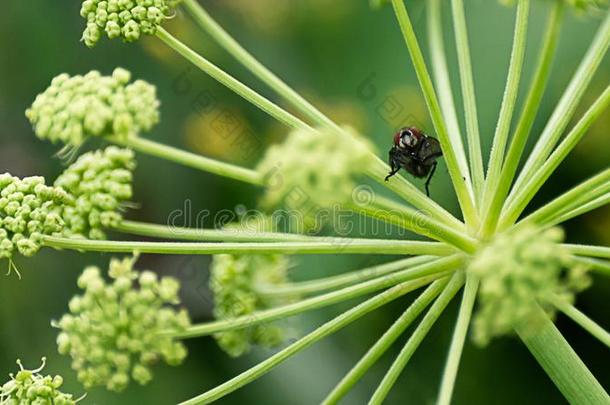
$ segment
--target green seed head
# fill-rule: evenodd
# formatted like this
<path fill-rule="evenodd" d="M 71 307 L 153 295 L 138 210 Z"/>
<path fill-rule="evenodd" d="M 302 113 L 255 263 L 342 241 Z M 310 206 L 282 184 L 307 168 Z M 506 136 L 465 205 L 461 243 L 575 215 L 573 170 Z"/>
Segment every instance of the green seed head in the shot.
<path fill-rule="evenodd" d="M 131 76 L 129 71 L 117 67 L 111 76 L 102 76 L 98 71 L 92 71 L 83 76 L 78 75 L 72 77 L 66 74 L 61 74 L 53 79 L 50 86 L 38 96 L 30 108 L 26 111 L 26 115 L 33 126 L 36 134 L 39 138 L 78 147 L 90 136 L 115 136 L 123 139 L 130 136 L 136 136 L 142 131 L 148 131 L 159 122 L 159 104 L 155 87 L 140 79 L 130 84 Z"/>
<path fill-rule="evenodd" d="M 134 153 L 130 150 L 111 146 L 104 150 L 100 150 L 84 154 L 57 178 L 55 185 L 66 190 L 73 196 L 75 201 L 73 205 L 64 207 L 62 215 L 66 225 L 64 233 L 68 236 L 75 236 L 93 239 L 106 239 L 103 229 L 114 227 L 122 221 L 122 210 L 132 196 L 132 172 L 135 167 Z"/>
<path fill-rule="evenodd" d="M 506 234 L 499 235 L 488 245 L 476 254 L 467 270 L 480 278 L 479 308 L 474 320 L 474 339 L 478 344 L 485 345 L 491 338 L 509 333 L 518 325 L 536 331 L 537 323 L 532 313 L 538 303 L 552 313 L 552 308 L 545 304 L 545 298 L 551 294 L 559 295 L 567 301 L 573 301 L 576 293 L 588 287 L 589 280 L 584 267 L 573 263 L 568 252 L 560 244 L 563 239 L 563 231 L 558 228 L 544 230 L 524 226 Z"/>
<path fill-rule="evenodd" d="M 84 293 L 73 298 L 69 305 L 70 311 L 56 325 L 62 330 L 57 339 L 58 349 L 61 354 L 72 356 L 72 368 L 77 372 L 77 377 L 86 387 L 103 386 L 112 391 L 122 391 L 132 379 L 143 385 L 152 379 L 151 367 L 161 359 L 170 365 L 179 365 L 187 355 L 185 345 L 160 332 L 183 331 L 190 323 L 186 310 L 179 311 L 169 306 L 179 304 L 178 292 L 180 287 L 178 280 L 166 277 L 160 279 L 150 271 L 139 272 L 133 269 L 134 259 L 128 258 L 123 260 L 112 259 L 109 269 L 110 282 L 105 281 L 98 267 L 87 267 L 77 281 Z"/>
<path fill-rule="evenodd" d="M 137 40 L 143 35 L 154 35 L 161 24 L 172 12 L 180 0 L 85 0 L 82 4 L 80 14 L 87 22 L 82 38 L 87 47 L 94 47 L 104 34 L 110 39 L 121 38 L 126 42 L 132 42 Z"/>

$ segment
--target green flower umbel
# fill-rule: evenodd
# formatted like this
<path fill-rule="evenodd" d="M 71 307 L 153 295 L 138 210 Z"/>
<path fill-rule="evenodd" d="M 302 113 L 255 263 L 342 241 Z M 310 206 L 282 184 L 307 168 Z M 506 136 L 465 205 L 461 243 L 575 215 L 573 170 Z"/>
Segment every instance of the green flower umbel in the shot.
<path fill-rule="evenodd" d="M 94 47 L 101 38 L 104 32 L 110 40 L 120 37 L 126 42 L 132 42 L 137 40 L 144 34 L 153 36 L 163 21 L 172 11 L 179 1 L 173 0 L 85 0 L 82 4 L 80 14 L 88 22 L 81 38 L 88 47 Z"/>
<path fill-rule="evenodd" d="M 72 199 L 61 187 L 46 187 L 44 177 L 28 177 L 21 179 L 6 173 L 0 176 L 0 259 L 6 258 L 11 259 L 14 253 L 18 252 L 24 256 L 32 256 L 40 249 L 42 235 L 60 235 L 64 228 L 64 223 L 61 217 L 61 210 L 64 205 L 71 203 Z"/>
<path fill-rule="evenodd" d="M 132 379 L 141 384 L 147 384 L 152 378 L 151 366 L 163 359 L 169 365 L 179 365 L 186 356 L 186 347 L 161 332 L 182 331 L 191 323 L 185 310 L 178 311 L 166 305 L 179 305 L 178 293 L 180 286 L 177 280 L 167 277 L 160 279 L 152 272 L 146 271 L 140 273 L 133 269 L 134 259 L 129 258 L 122 260 L 112 259 L 108 272 L 112 282 L 107 284 L 97 267 L 86 268 L 78 281 L 79 287 L 85 290 L 84 294 L 73 298 L 69 303 L 70 313 L 65 315 L 56 325 L 62 330 L 57 339 L 59 353 L 72 356 L 72 368 L 77 371 L 77 377 L 85 387 L 104 386 L 110 390 L 119 391 L 125 388 Z"/>
<path fill-rule="evenodd" d="M 551 306 L 545 304 L 545 297 L 556 295 L 569 302 L 573 302 L 576 293 L 588 287 L 589 279 L 583 266 L 574 264 L 569 254 L 560 244 L 563 239 L 563 231 L 558 228 L 543 230 L 532 227 L 525 226 L 510 233 L 497 236 L 490 244 L 477 253 L 467 270 L 479 277 L 481 281 L 479 293 L 479 308 L 474 320 L 474 340 L 481 345 L 487 344 L 491 338 L 511 332 L 516 325 L 536 330 L 536 319 L 532 317 L 532 312 L 538 303 L 551 312 Z"/>
<path fill-rule="evenodd" d="M 59 390 L 63 384 L 63 378 L 60 376 L 44 376 L 39 373 L 45 368 L 45 360 L 43 357 L 41 366 L 35 370 L 28 370 L 24 369 L 20 361 L 17 360 L 20 370 L 16 375 L 11 375 L 11 380 L 5 384 L 0 388 L 0 405 L 24 405 L 28 404 L 37 405 L 74 405 L 79 401 L 74 399 L 72 395 L 63 393 Z"/>
<path fill-rule="evenodd" d="M 270 299 L 259 292 L 262 288 L 285 283 L 287 279 L 288 258 L 281 255 L 241 255 L 214 255 L 211 270 L 210 287 L 214 295 L 214 314 L 217 319 L 227 319 L 252 314 L 257 311 L 267 309 L 272 306 L 280 304 L 277 299 Z M 285 335 L 284 330 L 280 326 L 269 324 L 263 324 L 245 328 L 216 334 L 215 338 L 222 349 L 230 355 L 236 357 L 249 352 L 252 345 L 256 345 L 269 348 L 275 347 L 282 343 Z"/>
<path fill-rule="evenodd" d="M 71 193 L 75 200 L 75 204 L 64 208 L 62 216 L 66 224 L 65 233 L 70 236 L 79 236 L 94 239 L 105 239 L 104 228 L 110 228 L 119 224 L 122 219 L 121 211 L 124 206 L 132 197 L 132 172 L 135 167 L 134 153 L 130 150 L 111 146 L 105 149 L 87 153 L 83 155 L 57 178 L 55 185 L 61 187 Z"/>
<path fill-rule="evenodd" d="M 53 79 L 49 88 L 37 96 L 31 107 L 26 111 L 26 115 L 32 124 L 36 134 L 39 138 L 78 147 L 90 136 L 116 136 L 123 139 L 130 136 L 136 136 L 142 131 L 150 130 L 159 120 L 159 103 L 154 86 L 139 79 L 130 84 L 131 76 L 129 71 L 117 67 L 111 76 L 102 76 L 98 71 L 92 71 L 83 76 L 78 75 L 72 77 L 67 74 L 61 74 Z"/>

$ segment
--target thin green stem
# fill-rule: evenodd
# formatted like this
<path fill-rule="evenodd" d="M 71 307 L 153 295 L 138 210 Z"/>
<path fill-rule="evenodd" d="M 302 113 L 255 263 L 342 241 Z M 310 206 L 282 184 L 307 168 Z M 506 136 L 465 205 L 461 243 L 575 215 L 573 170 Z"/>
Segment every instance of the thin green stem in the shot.
<path fill-rule="evenodd" d="M 46 236 L 42 239 L 44 246 L 52 248 L 93 252 L 128 253 L 136 252 L 151 254 L 173 254 L 178 255 L 187 254 L 194 255 L 229 254 L 382 254 L 397 255 L 401 254 L 414 255 L 424 254 L 437 255 L 445 255 L 455 252 L 452 248 L 444 244 L 434 242 L 402 241 L 342 239 L 319 242 L 254 242 L 234 243 L 158 242 L 118 241 L 75 239 Z"/>
<path fill-rule="evenodd" d="M 209 158 L 140 137 L 129 137 L 125 139 L 109 138 L 111 142 L 130 148 L 136 151 L 202 171 L 237 180 L 254 185 L 263 185 L 263 178 L 257 171 Z"/>
<path fill-rule="evenodd" d="M 450 405 L 452 397 L 460 362 L 472 315 L 479 284 L 479 280 L 473 275 L 467 275 L 463 296 L 448 355 L 441 383 L 437 405 Z"/>
<path fill-rule="evenodd" d="M 610 347 L 610 333 L 604 329 L 585 314 L 572 305 L 555 294 L 545 298 L 549 301 L 558 309 L 605 345 Z"/>
<path fill-rule="evenodd" d="M 514 223 L 536 194 L 548 179 L 567 156 L 576 146 L 584 136 L 593 123 L 605 112 L 610 105 L 610 87 L 609 85 L 592 106 L 588 110 L 581 119 L 569 133 L 541 167 L 523 185 L 517 192 L 511 200 L 507 201 L 507 205 L 504 211 L 502 220 L 504 224 Z"/>
<path fill-rule="evenodd" d="M 317 126 L 331 128 L 339 131 L 343 131 L 340 127 L 314 106 L 295 91 L 265 66 L 243 47 L 211 17 L 203 7 L 195 0 L 183 0 L 182 4 L 190 14 L 195 22 L 246 68 L 288 102 L 300 112 L 314 122 Z"/>
<path fill-rule="evenodd" d="M 514 111 L 519 91 L 519 87 L 527 41 L 527 32 L 530 4 L 530 0 L 519 0 L 517 8 L 513 45 L 506 86 L 502 102 L 498 121 L 493 140 L 488 166 L 484 196 L 484 206 L 488 206 L 492 196 L 491 193 L 493 189 L 498 183 L 504 162 L 506 146 L 508 142 L 510 129 Z"/>
<path fill-rule="evenodd" d="M 528 180 L 536 170 L 540 168 L 555 146 L 575 113 L 576 109 L 607 51 L 610 44 L 610 12 L 608 12 L 585 56 L 553 113 L 516 181 L 509 199 L 512 199 L 512 194 L 517 192 Z"/>
<path fill-rule="evenodd" d="M 349 209 L 380 220 L 431 238 L 448 243 L 468 253 L 473 253 L 476 249 L 477 245 L 477 241 L 464 233 L 427 216 L 426 213 L 398 204 L 388 199 L 381 197 L 377 197 L 373 203 L 365 206 L 364 205 L 350 204 Z"/>
<path fill-rule="evenodd" d="M 418 256 L 369 267 L 333 276 L 298 282 L 288 283 L 281 285 L 271 286 L 267 286 L 257 289 L 258 293 L 268 298 L 304 296 L 340 288 L 359 283 L 393 273 L 397 271 L 407 269 L 421 264 L 428 263 L 436 258 L 433 256 Z"/>
<path fill-rule="evenodd" d="M 188 47 L 160 26 L 157 31 L 157 36 L 167 45 L 192 63 L 201 70 L 234 92 L 279 121 L 292 128 L 314 130 L 301 120 L 259 94 L 236 79 L 222 70 Z"/>
<path fill-rule="evenodd" d="M 450 79 L 443 37 L 443 25 L 441 9 L 441 0 L 430 0 L 427 4 L 429 46 L 433 73 L 441 109 L 444 116 L 448 131 L 448 135 L 455 150 L 458 164 L 472 198 L 475 196 L 470 171 L 463 144 L 460 126 L 458 120 Z"/>
<path fill-rule="evenodd" d="M 455 37 L 461 83 L 464 105 L 468 144 L 470 167 L 473 179 L 473 186 L 476 198 L 477 204 L 480 204 L 483 192 L 484 182 L 484 172 L 479 129 L 477 108 L 469 44 L 468 33 L 464 8 L 463 0 L 452 0 L 452 9 L 455 31 Z"/>
<path fill-rule="evenodd" d="M 540 106 L 544 92 L 547 86 L 554 57 L 556 53 L 565 7 L 564 1 L 553 2 L 553 8 L 549 16 L 545 31 L 546 33 L 540 49 L 540 57 L 537 63 L 537 67 L 522 111 L 498 180 L 496 184 L 489 184 L 491 197 L 488 206 L 484 208 L 483 225 L 480 236 L 486 237 L 491 235 L 497 224 L 504 203 L 515 175 L 530 133 Z"/>
<path fill-rule="evenodd" d="M 585 214 L 596 209 L 610 204 L 610 193 L 605 193 L 599 197 L 587 203 L 580 205 L 575 208 L 570 209 L 563 213 L 555 217 L 551 217 L 547 222 L 548 226 L 553 226 L 560 223 L 563 223 L 578 216 Z"/>
<path fill-rule="evenodd" d="M 368 405 L 381 405 L 406 365 L 434 324 L 449 303 L 464 284 L 464 272 L 461 271 L 454 274 L 449 283 L 428 311 L 395 360 L 377 388 L 370 400 Z"/>
<path fill-rule="evenodd" d="M 412 62 L 430 113 L 431 118 L 441 145 L 444 157 L 466 222 L 470 227 L 474 228 L 478 227 L 479 221 L 477 212 L 472 198 L 460 169 L 457 156 L 448 133 L 437 97 L 421 50 L 419 46 L 418 41 L 403 0 L 392 0 L 393 7 L 411 57 Z"/>
<path fill-rule="evenodd" d="M 358 284 L 282 306 L 261 311 L 235 318 L 222 320 L 191 326 L 185 331 L 175 335 L 172 331 L 171 335 L 178 338 L 191 338 L 205 336 L 224 331 L 239 329 L 288 317 L 298 314 L 355 298 L 387 288 L 408 281 L 418 280 L 427 284 L 448 274 L 458 268 L 463 263 L 464 259 L 458 255 L 440 259 Z"/>
<path fill-rule="evenodd" d="M 414 281 L 400 284 L 382 293 L 375 296 L 338 316 L 269 358 L 221 385 L 203 394 L 182 403 L 184 405 L 208 404 L 221 398 L 251 382 L 261 377 L 286 360 L 320 340 L 334 333 L 365 315 L 386 304 L 426 284 L 422 282 Z"/>
<path fill-rule="evenodd" d="M 538 307 L 536 314 L 541 323 L 540 328 L 537 332 L 531 333 L 529 328 L 516 326 L 517 333 L 541 366 L 562 393 L 568 402 L 572 404 L 610 404 L 610 397 L 558 330 L 544 310 Z"/>
<path fill-rule="evenodd" d="M 610 247 L 589 245 L 577 244 L 562 244 L 563 247 L 567 248 L 569 252 L 575 255 L 593 257 L 606 259 L 610 259 Z"/>
<path fill-rule="evenodd" d="M 421 313 L 441 292 L 447 284 L 447 279 L 442 280 L 437 280 L 426 289 L 403 313 L 347 374 L 342 379 L 322 402 L 323 405 L 332 405 L 337 404 L 364 375 L 391 346 L 404 332 Z"/>
<path fill-rule="evenodd" d="M 592 270 L 596 271 L 610 277 L 610 262 L 605 260 L 594 259 L 586 257 L 573 256 L 572 258 L 575 262 L 583 264 L 587 266 Z"/>

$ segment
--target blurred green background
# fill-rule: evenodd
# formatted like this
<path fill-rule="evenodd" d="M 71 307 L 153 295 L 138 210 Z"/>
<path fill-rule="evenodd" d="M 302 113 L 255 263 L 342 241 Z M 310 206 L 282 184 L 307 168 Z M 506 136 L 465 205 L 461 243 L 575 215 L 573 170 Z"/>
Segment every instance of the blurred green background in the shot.
<path fill-rule="evenodd" d="M 78 1 L 4 1 L 0 21 L 0 172 L 8 171 L 17 176 L 43 175 L 52 180 L 64 166 L 54 155 L 60 147 L 36 140 L 23 112 L 57 73 L 81 74 L 95 68 L 108 75 L 116 65 L 130 69 L 135 76 L 156 84 L 162 104 L 162 122 L 147 137 L 242 165 L 253 166 L 266 146 L 282 137 L 287 130 L 186 63 L 154 37 L 129 45 L 107 40 L 91 51 L 78 41 L 83 28 Z M 431 127 L 391 8 L 373 12 L 365 0 L 203 0 L 204 5 L 238 40 L 294 87 L 335 118 L 367 134 L 385 158 L 393 128 L 409 124 Z M 77 289 L 74 282 L 83 266 L 94 263 L 106 267 L 109 256 L 43 251 L 35 259 L 17 261 L 24 279 L 11 275 L 0 280 L 0 383 L 16 370 L 15 360 L 20 357 L 29 368 L 37 367 L 42 356 L 49 357 L 46 372 L 64 375 L 66 392 L 83 393 L 67 360 L 56 354 L 55 335 L 49 321 L 59 318 Z M 320 400 L 401 312 L 412 298 L 406 298 L 385 307 L 292 359 L 267 376 L 221 401 L 228 404 L 313 404 Z M 481 349 L 467 343 L 455 392 L 455 404 L 515 404 L 564 403 L 561 396 L 518 340 L 504 337 Z M 162 223 L 188 200 L 193 212 L 256 207 L 257 189 L 140 155 L 135 184 L 138 209 L 130 211 L 128 217 Z M 92 389 L 83 404 L 167 404 L 181 401 L 215 386 L 269 355 L 261 350 L 238 360 L 221 353 L 211 338 L 188 341 L 190 355 L 183 367 L 155 367 L 155 379 L 146 388 L 133 385 L 122 395 Z M 489 0 L 471 0 L 467 5 L 484 150 L 488 151 L 499 108 L 510 50 L 514 11 Z M 435 399 L 456 312 L 455 301 L 422 345 L 388 398 L 388 404 L 429 404 Z M 533 134 L 539 134 L 588 45 L 601 19 L 568 15 L 552 77 Z M 533 206 L 552 197 L 608 165 L 610 114 L 605 115 L 547 184 Z M 206 286 L 209 257 L 176 257 L 144 256 L 138 266 L 178 277 L 184 282 L 183 298 L 196 322 L 211 319 L 211 300 Z M 202 33 L 181 12 L 165 27 L 222 67 L 275 101 L 276 97 Z M 559 327 L 605 387 L 610 389 L 610 355 L 603 345 L 561 316 Z M 310 257 L 295 257 L 294 277 L 298 279 L 355 269 L 391 259 L 386 257 Z M 601 209 L 567 224 L 568 240 L 604 244 L 610 244 L 610 209 Z M 610 328 L 608 305 L 610 280 L 597 277 L 594 286 L 580 296 L 578 306 L 604 327 Z M 403 343 L 402 338 L 344 402 L 351 404 L 365 403 Z M 550 1 L 535 1 L 524 77 L 531 74 Z M 295 338 L 354 304 L 350 302 L 288 321 Z M 432 197 L 453 212 L 458 212 L 444 163 L 432 184 Z M 581 107 L 587 107 L 610 81 L 610 60 L 605 59 Z M 424 0 L 407 1 L 423 44 L 426 39 Z M 446 13 L 446 38 L 452 74 L 457 77 L 450 22 Z M 239 146 L 247 140 L 259 146 L 254 153 L 244 154 Z"/>

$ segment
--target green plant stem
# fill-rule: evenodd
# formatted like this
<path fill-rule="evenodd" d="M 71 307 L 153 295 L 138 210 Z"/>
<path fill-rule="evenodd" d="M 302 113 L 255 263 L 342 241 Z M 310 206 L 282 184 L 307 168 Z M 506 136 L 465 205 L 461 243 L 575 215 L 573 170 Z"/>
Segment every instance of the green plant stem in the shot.
<path fill-rule="evenodd" d="M 219 386 L 203 394 L 182 403 L 182 405 L 208 404 L 221 398 L 247 384 L 261 377 L 289 358 L 307 348 L 316 342 L 332 334 L 372 311 L 424 285 L 422 282 L 414 281 L 400 284 L 364 302 L 333 319 L 279 352 L 239 375 Z"/>
<path fill-rule="evenodd" d="M 442 148 L 444 158 L 450 175 L 467 225 L 473 228 L 477 228 L 479 223 L 478 214 L 459 167 L 457 156 L 446 128 L 440 106 L 414 30 L 405 6 L 403 0 L 392 0 L 393 7 L 411 57 L 412 62 L 422 90 L 433 123 Z"/>
<path fill-rule="evenodd" d="M 554 148 L 573 116 L 579 103 L 605 55 L 610 45 L 610 12 L 608 12 L 585 56 L 558 104 L 519 175 L 508 198 L 512 200 L 512 194 L 517 192 L 541 166 Z"/>
<path fill-rule="evenodd" d="M 430 53 L 432 64 L 432 70 L 439 98 L 440 106 L 444 116 L 448 131 L 448 135 L 455 150 L 460 170 L 465 180 L 471 196 L 475 201 L 471 175 L 463 144 L 460 126 L 458 120 L 450 79 L 443 37 L 443 25 L 441 7 L 441 0 L 431 0 L 427 2 L 428 30 Z"/>
<path fill-rule="evenodd" d="M 406 365 L 436 321 L 440 316 L 446 307 L 455 295 L 464 284 L 464 272 L 461 271 L 454 274 L 449 283 L 428 311 L 395 360 L 377 388 L 370 400 L 368 405 L 381 405 Z"/>
<path fill-rule="evenodd" d="M 585 204 L 596 199 L 600 195 L 610 192 L 610 169 L 607 169 L 575 187 L 548 203 L 531 214 L 518 223 L 519 226 L 527 223 L 544 224 L 556 217 L 572 209 Z M 510 226 L 510 222 L 501 219 L 501 225 L 500 229 L 505 229 Z"/>
<path fill-rule="evenodd" d="M 378 196 L 372 204 L 364 205 L 350 204 L 348 207 L 352 210 L 368 216 L 397 226 L 434 239 L 448 243 L 468 253 L 473 253 L 476 249 L 477 245 L 477 241 L 464 233 L 431 218 L 426 213 L 409 208 L 385 198 Z"/>
<path fill-rule="evenodd" d="M 46 236 L 42 238 L 44 246 L 59 249 L 63 249 L 94 252 L 125 253 L 137 252 L 151 254 L 197 254 L 201 255 L 220 254 L 383 254 L 396 255 L 401 254 L 416 255 L 420 254 L 441 255 L 453 253 L 453 249 L 447 245 L 435 242 L 368 240 L 345 240 L 318 242 L 258 242 L 230 243 L 160 242 L 114 241 L 75 239 Z"/>
<path fill-rule="evenodd" d="M 603 274 L 610 277 L 610 261 L 596 259 L 585 257 L 573 256 L 572 258 L 575 262 L 583 264 L 588 266 L 593 270 Z"/>
<path fill-rule="evenodd" d="M 441 383 L 437 405 L 450 405 L 459 367 L 460 362 L 472 315 L 479 284 L 479 280 L 473 275 L 467 275 L 463 296 L 447 359 Z"/>
<path fill-rule="evenodd" d="M 565 5 L 563 1 L 553 2 L 553 8 L 549 16 L 545 31 L 546 33 L 540 49 L 540 55 L 535 73 L 522 111 L 511 142 L 497 183 L 489 184 L 490 190 L 489 206 L 484 207 L 483 224 L 481 232 L 481 236 L 485 238 L 491 235 L 495 229 L 516 172 L 542 100 L 550 76 L 550 72 L 556 51 L 560 34 L 561 23 L 564 15 Z"/>
<path fill-rule="evenodd" d="M 562 244 L 562 246 L 568 249 L 571 253 L 575 255 L 593 257 L 606 259 L 610 259 L 610 247 L 589 245 L 577 244 Z"/>
<path fill-rule="evenodd" d="M 183 0 L 182 4 L 190 14 L 196 23 L 247 69 L 287 101 L 300 112 L 314 122 L 317 126 L 331 128 L 339 131 L 343 131 L 340 127 L 314 106 L 295 91 L 265 66 L 243 47 L 211 17 L 203 7 L 195 0 Z"/>
<path fill-rule="evenodd" d="M 355 298 L 408 281 L 418 280 L 427 284 L 446 275 L 463 264 L 464 259 L 457 255 L 438 260 L 384 276 L 358 284 L 282 306 L 261 311 L 235 318 L 216 321 L 192 326 L 185 331 L 178 334 L 171 333 L 172 336 L 179 338 L 191 338 L 205 336 L 224 331 L 239 329 L 292 316 L 298 314 Z"/>
<path fill-rule="evenodd" d="M 156 34 L 165 44 L 184 57 L 198 68 L 248 101 L 279 121 L 292 128 L 313 130 L 311 127 L 299 119 L 259 94 L 219 68 L 188 47 L 164 29 L 159 27 Z"/>
<path fill-rule="evenodd" d="M 561 214 L 557 216 L 551 217 L 547 222 L 547 226 L 553 226 L 560 223 L 563 223 L 571 219 L 589 212 L 606 205 L 610 204 L 610 193 L 605 193 L 599 197 L 585 204 L 580 205 L 576 208 L 572 208 Z"/>
<path fill-rule="evenodd" d="M 366 268 L 337 275 L 299 282 L 288 283 L 281 285 L 261 287 L 257 289 L 257 293 L 270 298 L 304 296 L 344 287 L 387 275 L 392 273 L 422 264 L 427 263 L 435 259 L 435 256 L 416 256 Z"/>
<path fill-rule="evenodd" d="M 603 388 L 558 330 L 543 309 L 538 307 L 536 313 L 541 322 L 540 329 L 535 333 L 531 333 L 529 328 L 516 326 L 516 330 L 522 340 L 535 358 L 567 400 L 572 404 L 610 404 L 610 398 Z"/>
<path fill-rule="evenodd" d="M 477 108 L 469 44 L 468 34 L 465 14 L 463 0 L 452 0 L 452 9 L 455 31 L 455 36 L 458 61 L 464 105 L 468 144 L 470 167 L 473 179 L 473 186 L 478 205 L 482 197 L 484 182 L 484 172 L 479 129 Z"/>
<path fill-rule="evenodd" d="M 581 119 L 569 133 L 541 167 L 523 185 L 511 200 L 509 200 L 503 214 L 502 222 L 502 226 L 506 226 L 515 222 L 526 207 L 543 185 L 567 156 L 576 146 L 584 136 L 593 123 L 605 112 L 610 105 L 610 86 L 608 86 L 604 92 L 588 110 Z"/>
<path fill-rule="evenodd" d="M 426 289 L 403 313 L 347 374 L 342 379 L 322 402 L 323 405 L 332 405 L 337 404 L 364 375 L 403 333 L 420 314 L 441 292 L 447 284 L 447 279 L 442 280 L 437 280 Z"/>
<path fill-rule="evenodd" d="M 192 168 L 255 185 L 263 185 L 263 177 L 256 171 L 202 156 L 140 137 L 135 136 L 123 140 L 118 138 L 110 138 L 109 140 L 116 144 L 133 149 L 138 152 L 146 154 Z"/>
<path fill-rule="evenodd" d="M 484 194 L 484 206 L 488 206 L 492 196 L 491 192 L 498 182 L 500 177 L 502 167 L 504 163 L 505 151 L 508 141 L 511 123 L 519 91 L 519 87 L 527 41 L 527 32 L 530 4 L 530 0 L 519 0 L 518 2 L 512 51 L 509 68 L 506 86 L 502 102 L 498 121 L 493 140 L 489 161 Z"/>
<path fill-rule="evenodd" d="M 610 348 L 610 333 L 602 328 L 600 325 L 595 322 L 582 312 L 572 305 L 568 303 L 560 297 L 555 294 L 545 298 L 549 301 L 558 309 L 580 326 L 601 342 Z"/>

